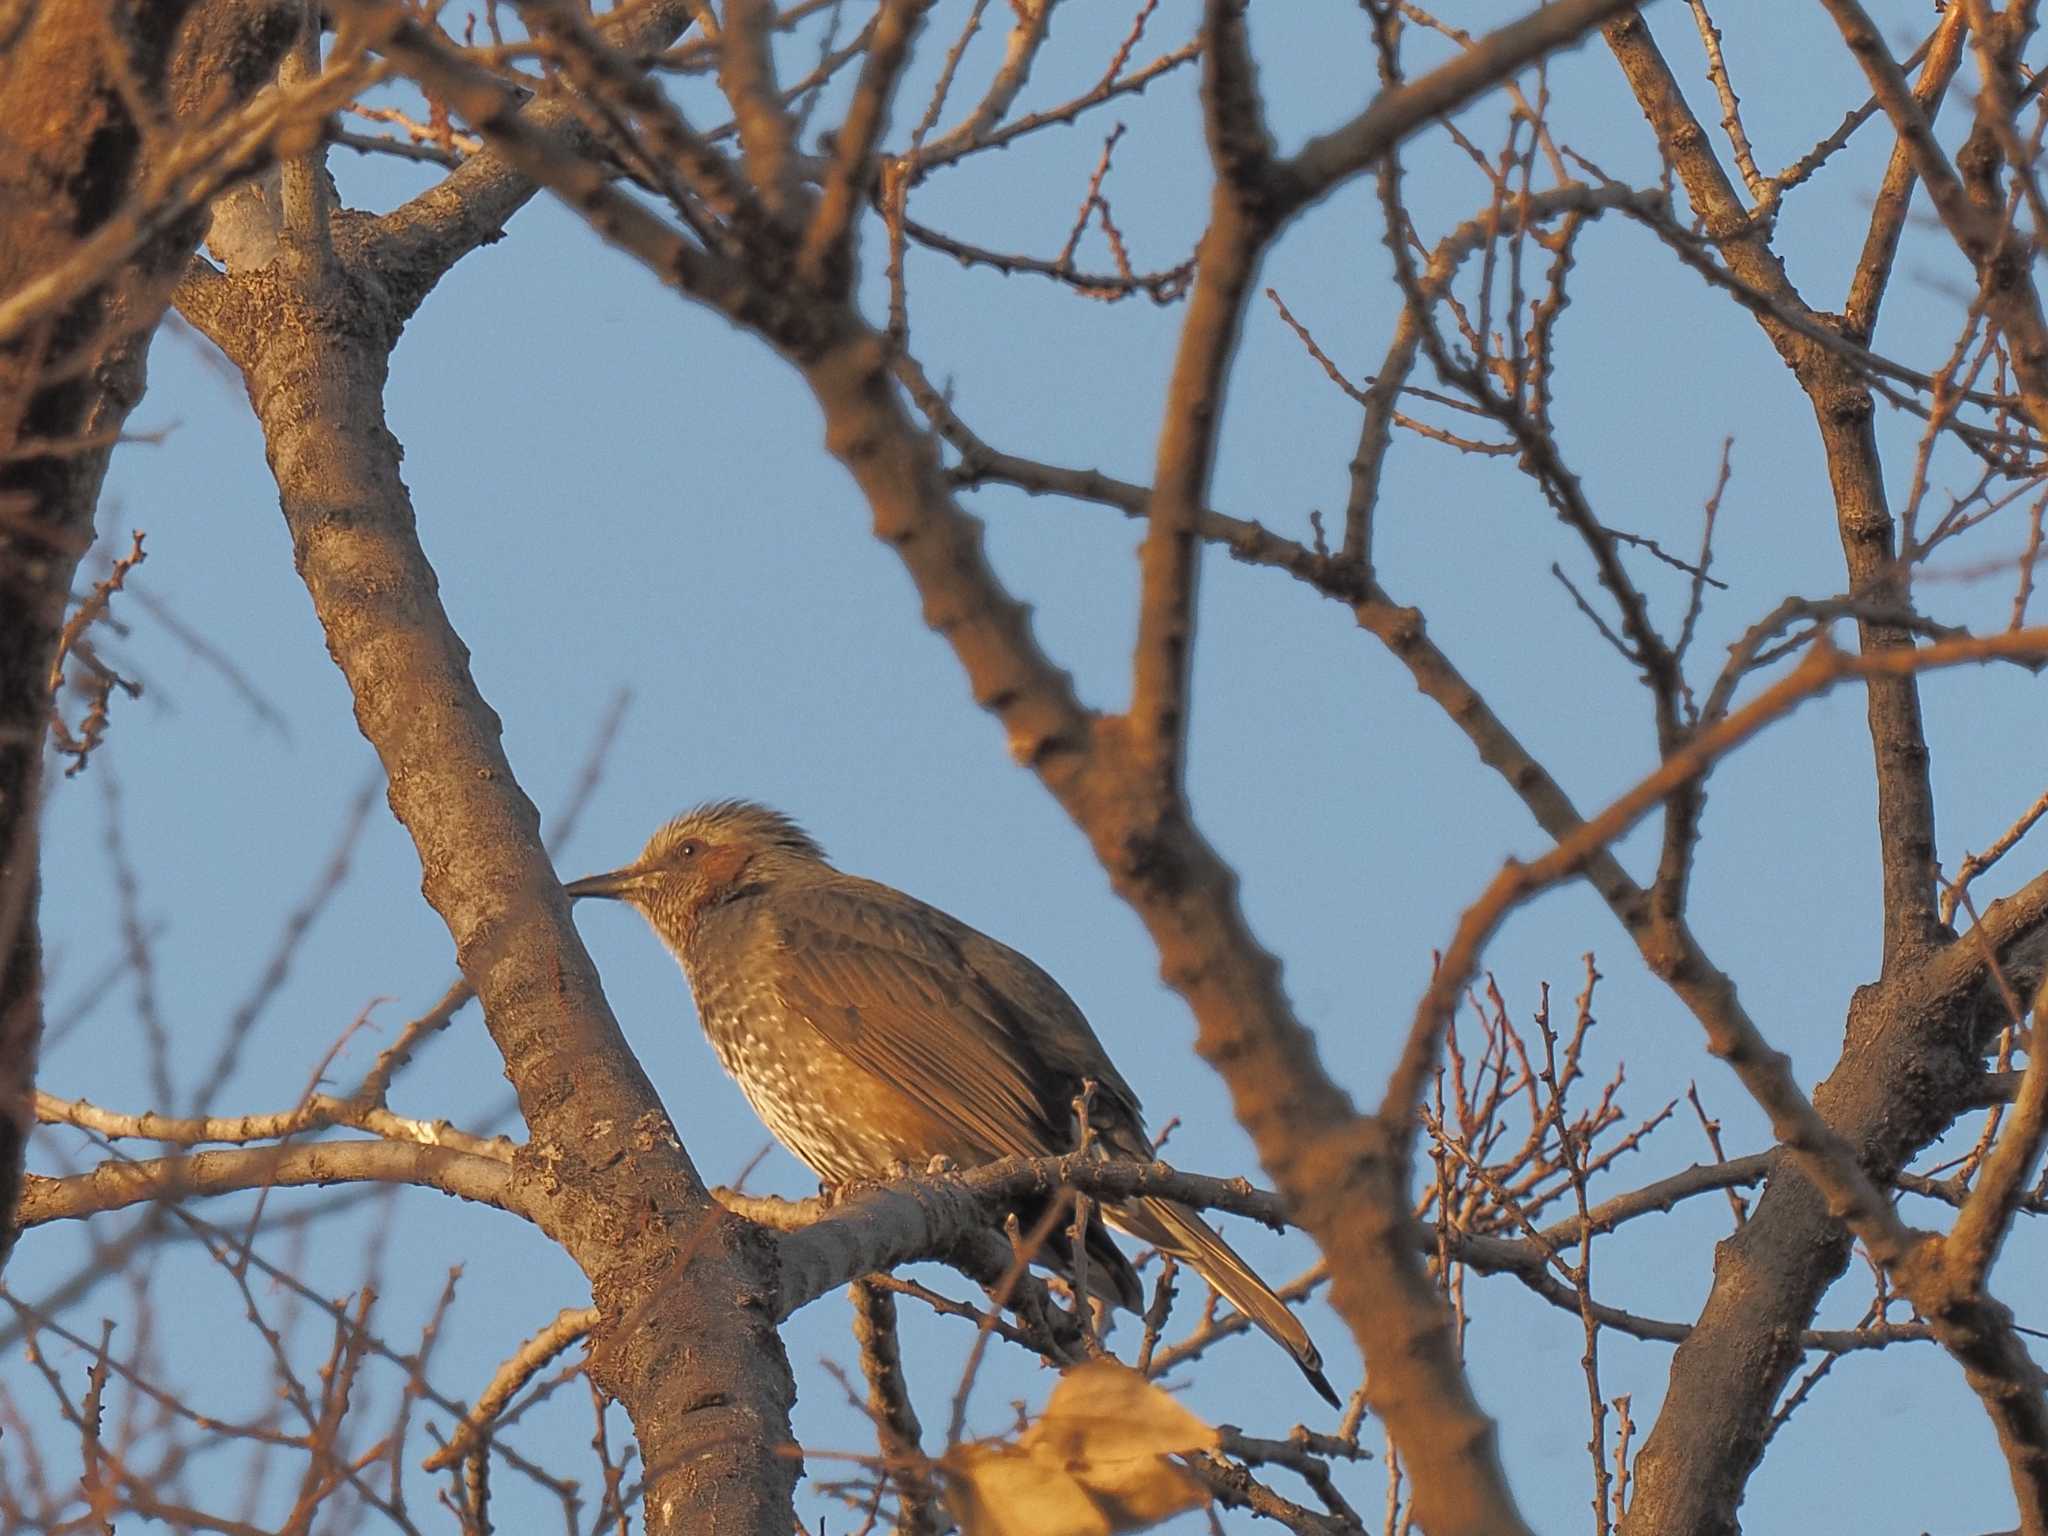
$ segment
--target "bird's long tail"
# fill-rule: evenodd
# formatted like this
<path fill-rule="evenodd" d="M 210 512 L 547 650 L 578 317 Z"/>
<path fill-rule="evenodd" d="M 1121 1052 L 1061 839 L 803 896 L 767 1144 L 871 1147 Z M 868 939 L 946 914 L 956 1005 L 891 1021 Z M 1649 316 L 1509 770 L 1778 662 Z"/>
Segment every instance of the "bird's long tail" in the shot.
<path fill-rule="evenodd" d="M 1193 1267 L 1246 1317 L 1290 1354 L 1314 1388 L 1335 1408 L 1343 1405 L 1323 1372 L 1321 1356 L 1299 1319 L 1230 1246 L 1191 1209 L 1173 1201 L 1148 1196 L 1105 1208 L 1104 1215 L 1114 1226 Z"/>

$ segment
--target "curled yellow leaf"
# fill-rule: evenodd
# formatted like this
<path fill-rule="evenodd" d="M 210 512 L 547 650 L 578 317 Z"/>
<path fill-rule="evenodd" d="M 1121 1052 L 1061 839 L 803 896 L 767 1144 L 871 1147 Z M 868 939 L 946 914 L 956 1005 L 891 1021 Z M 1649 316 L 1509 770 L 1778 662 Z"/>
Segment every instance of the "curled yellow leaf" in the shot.
<path fill-rule="evenodd" d="M 1065 1371 L 1041 1416 L 1013 1441 L 986 1441 L 958 1447 L 940 1461 L 947 1501 L 966 1536 L 1106 1536 L 1142 1529 L 1206 1501 L 1203 1485 L 1170 1457 L 1215 1447 L 1216 1432 L 1141 1375 L 1113 1360 L 1096 1360 Z"/>

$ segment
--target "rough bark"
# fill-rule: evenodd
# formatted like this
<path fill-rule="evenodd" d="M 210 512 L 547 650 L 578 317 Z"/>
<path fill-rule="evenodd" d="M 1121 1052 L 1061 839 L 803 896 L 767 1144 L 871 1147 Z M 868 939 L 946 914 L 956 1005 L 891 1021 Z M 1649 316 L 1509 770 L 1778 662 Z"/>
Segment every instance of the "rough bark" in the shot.
<path fill-rule="evenodd" d="M 379 221 L 333 208 L 322 172 L 301 166 L 297 207 L 287 178 L 282 254 L 255 270 L 195 272 L 180 293 L 180 307 L 240 368 L 261 425 L 299 571 L 354 700 L 357 722 L 387 770 L 389 802 L 419 851 L 425 896 L 449 928 L 463 973 L 476 992 L 531 1135 L 517 1162 L 518 1202 L 586 1273 L 601 1315 L 590 1364 L 592 1379 L 630 1412 L 647 1469 L 645 1511 L 649 1532 L 787 1533 L 800 1461 L 787 1453 L 794 1385 L 779 1337 L 773 1239 L 712 1201 L 653 1089 L 619 1033 L 540 839 L 538 815 L 503 754 L 499 722 L 470 675 L 467 651 L 442 606 L 381 405 L 389 358 L 405 320 L 450 258 L 477 243 L 475 220 L 453 218 L 443 239 L 422 255 L 415 209 Z M 523 198 L 498 191 L 491 202 L 508 213 Z"/>
<path fill-rule="evenodd" d="M 381 407 L 389 333 L 372 323 L 377 303 L 357 287 L 323 309 L 258 277 L 244 285 L 231 354 L 246 371 L 302 577 L 355 702 L 357 721 L 386 766 L 391 807 L 418 847 L 426 897 L 447 923 L 462 970 L 476 990 L 532 1136 L 519 1161 L 542 1224 L 587 1274 L 602 1317 L 591 1374 L 632 1416 L 649 1470 L 649 1530 L 786 1533 L 799 1462 L 774 1452 L 787 1443 L 794 1386 L 776 1331 L 772 1247 L 710 1201 L 651 1085 L 621 1038 L 542 845 L 537 811 L 518 786 L 500 743 L 500 724 L 470 677 L 467 652 L 442 609 Z"/>

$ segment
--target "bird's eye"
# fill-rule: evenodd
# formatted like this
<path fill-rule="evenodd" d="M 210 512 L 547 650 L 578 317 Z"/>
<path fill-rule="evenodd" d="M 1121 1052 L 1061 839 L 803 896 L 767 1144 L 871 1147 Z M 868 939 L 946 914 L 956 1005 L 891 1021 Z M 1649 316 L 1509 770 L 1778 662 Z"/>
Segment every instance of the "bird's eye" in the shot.
<path fill-rule="evenodd" d="M 703 851 L 702 843 L 694 839 L 689 839 L 682 842 L 676 850 L 678 858 L 687 860 L 695 857 Z"/>

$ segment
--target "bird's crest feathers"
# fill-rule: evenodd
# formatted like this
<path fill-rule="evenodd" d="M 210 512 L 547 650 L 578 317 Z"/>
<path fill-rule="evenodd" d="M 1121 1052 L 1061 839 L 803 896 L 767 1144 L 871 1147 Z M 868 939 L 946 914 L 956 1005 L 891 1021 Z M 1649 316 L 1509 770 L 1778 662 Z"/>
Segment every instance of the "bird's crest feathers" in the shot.
<path fill-rule="evenodd" d="M 771 847 L 822 862 L 826 857 L 820 844 L 786 814 L 754 802 L 736 798 L 704 803 L 672 819 L 654 834 L 643 853 L 644 862 L 660 862 L 662 855 L 690 837 L 710 842 L 741 842 Z"/>

